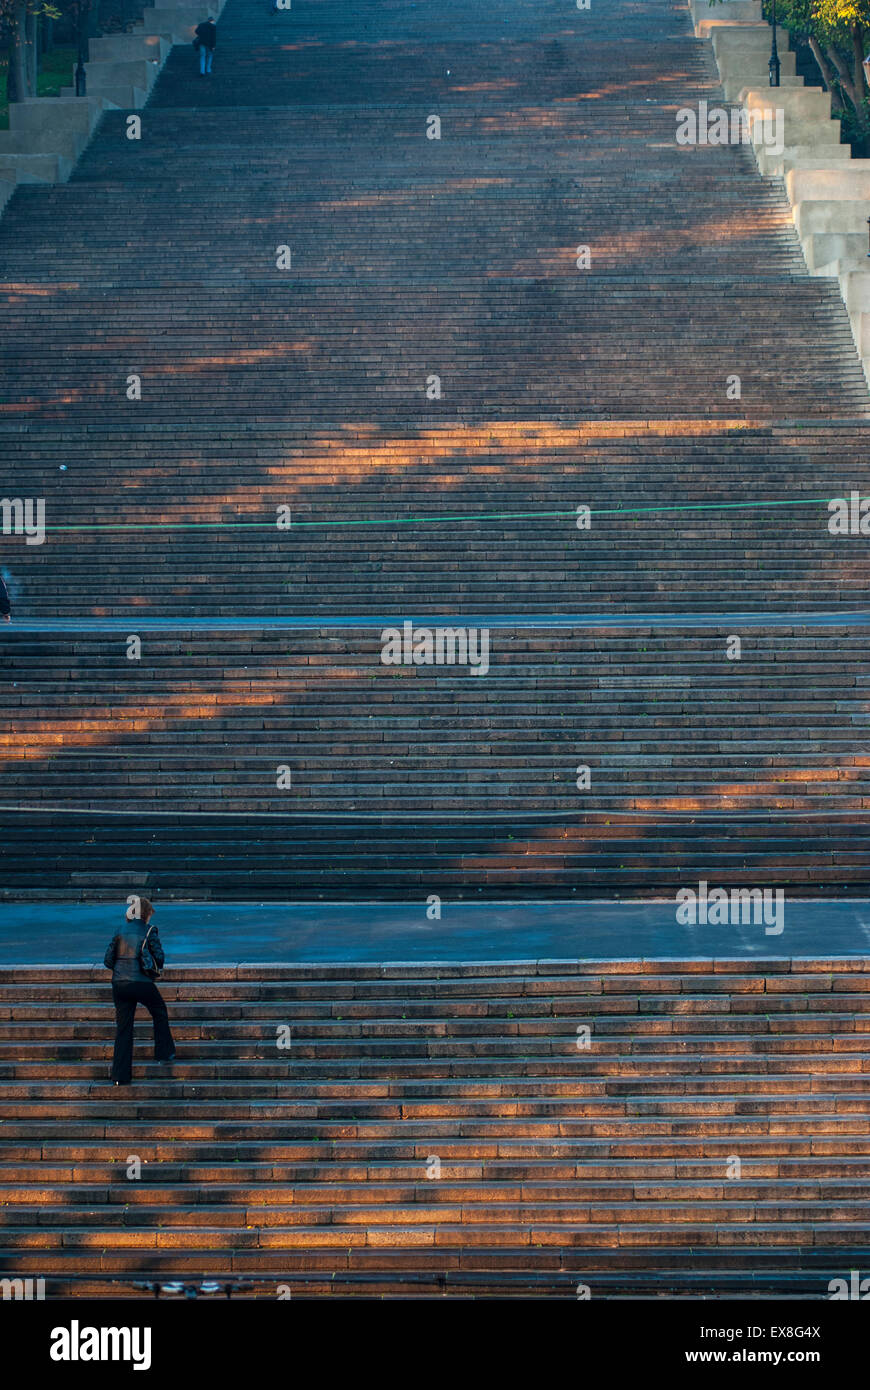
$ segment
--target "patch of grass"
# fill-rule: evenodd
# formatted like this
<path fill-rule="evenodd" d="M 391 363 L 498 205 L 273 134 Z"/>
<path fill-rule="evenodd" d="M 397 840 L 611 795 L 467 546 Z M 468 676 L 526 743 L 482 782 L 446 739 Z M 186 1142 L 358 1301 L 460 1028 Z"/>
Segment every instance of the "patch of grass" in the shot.
<path fill-rule="evenodd" d="M 37 83 L 38 95 L 47 97 L 58 96 L 62 87 L 73 85 L 77 51 L 74 46 L 59 46 L 40 56 Z M 6 88 L 8 64 L 8 55 L 0 55 L 0 129 L 9 129 L 9 108 L 6 99 Z"/>

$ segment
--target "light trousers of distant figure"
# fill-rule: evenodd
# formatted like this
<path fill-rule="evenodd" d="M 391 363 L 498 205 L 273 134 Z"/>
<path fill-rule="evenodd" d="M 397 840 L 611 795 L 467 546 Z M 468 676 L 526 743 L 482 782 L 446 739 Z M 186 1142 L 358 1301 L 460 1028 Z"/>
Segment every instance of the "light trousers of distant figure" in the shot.
<path fill-rule="evenodd" d="M 212 72 L 212 66 L 214 50 L 209 49 L 204 45 L 200 49 L 200 73 L 204 75 Z"/>

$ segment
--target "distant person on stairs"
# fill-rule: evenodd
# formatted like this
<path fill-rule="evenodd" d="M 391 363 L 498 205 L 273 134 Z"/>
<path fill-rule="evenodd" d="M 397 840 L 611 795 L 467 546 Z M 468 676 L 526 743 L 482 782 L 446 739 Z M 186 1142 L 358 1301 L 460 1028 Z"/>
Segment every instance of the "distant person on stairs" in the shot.
<path fill-rule="evenodd" d="M 0 618 L 7 623 L 11 621 L 11 604 L 8 590 L 1 574 L 0 577 Z"/>
<path fill-rule="evenodd" d="M 106 951 L 104 965 L 112 971 L 112 987 L 116 1018 L 116 1034 L 111 1078 L 116 1085 L 130 1084 L 132 1074 L 133 1032 L 136 1007 L 140 1002 L 148 1009 L 152 1017 L 154 1030 L 154 1057 L 157 1062 L 171 1062 L 175 1056 L 175 1048 L 168 1020 L 166 1005 L 154 983 L 154 977 L 163 967 L 164 953 L 155 928 L 148 926 L 154 911 L 152 904 L 147 898 L 134 898 L 127 914 L 129 926 L 115 935 Z"/>
<path fill-rule="evenodd" d="M 194 47 L 198 50 L 200 58 L 200 75 L 211 74 L 217 34 L 214 20 L 210 15 L 207 20 L 200 23 L 196 28 L 195 32 Z"/>

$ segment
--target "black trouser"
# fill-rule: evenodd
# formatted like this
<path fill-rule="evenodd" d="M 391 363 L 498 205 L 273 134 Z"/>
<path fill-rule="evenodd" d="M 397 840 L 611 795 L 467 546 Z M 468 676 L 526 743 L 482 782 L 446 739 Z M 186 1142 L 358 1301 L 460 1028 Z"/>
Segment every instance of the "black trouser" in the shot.
<path fill-rule="evenodd" d="M 165 1003 L 153 982 L 147 980 L 113 982 L 112 988 L 116 1015 L 116 1032 L 111 1080 L 129 1083 L 132 1073 L 133 1033 L 136 1006 L 140 1002 L 148 1009 L 152 1017 L 154 1029 L 154 1056 L 157 1061 L 169 1058 L 175 1050 Z"/>

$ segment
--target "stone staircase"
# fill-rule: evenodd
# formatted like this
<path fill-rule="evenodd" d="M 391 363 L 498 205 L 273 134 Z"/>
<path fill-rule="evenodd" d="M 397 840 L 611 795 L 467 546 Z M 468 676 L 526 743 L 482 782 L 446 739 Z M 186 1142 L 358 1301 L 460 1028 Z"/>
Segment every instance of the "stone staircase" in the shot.
<path fill-rule="evenodd" d="M 510 624 L 491 629 L 488 674 L 476 677 L 469 668 L 385 666 L 379 633 L 356 629 L 144 634 L 143 661 L 127 660 L 127 633 L 61 638 L 14 633 L 4 639 L 10 679 L 2 695 L 0 898 L 116 899 L 120 889 L 202 900 L 452 896 L 628 896 L 666 893 L 697 880 L 776 885 L 799 896 L 864 894 L 866 884 L 868 779 L 865 640 L 862 628 L 747 627 L 741 660 L 726 659 L 726 634 L 690 627 L 631 630 L 527 629 Z M 589 769 L 589 786 L 578 788 L 580 766 Z"/>
<path fill-rule="evenodd" d="M 289 12 L 228 0 L 213 78 L 199 78 L 188 46 L 174 46 L 144 108 L 142 140 L 127 139 L 124 112 L 108 112 L 67 184 L 19 187 L 1 223 L 0 443 L 16 497 L 45 500 L 45 544 L 3 535 L 1 556 L 18 625 L 0 632 L 0 826 L 6 898 L 117 896 L 119 889 L 218 896 L 418 896 L 423 885 L 458 893 L 649 894 L 712 871 L 823 894 L 866 889 L 863 628 L 868 569 L 862 538 L 831 535 L 827 502 L 860 487 L 870 399 L 835 282 L 807 275 L 780 179 L 759 174 L 751 149 L 676 144 L 677 112 L 687 103 L 723 100 L 711 50 L 680 7 L 602 0 L 587 12 L 510 0 L 499 6 L 296 5 Z M 493 630 L 491 672 L 384 667 L 378 656 L 383 627 L 437 617 Z M 575 788 L 578 764 L 592 770 L 590 791 Z M 725 655 L 730 635 L 744 642 L 739 663 Z M 577 530 L 577 507 L 591 508 L 591 529 Z M 292 769 L 292 788 L 276 788 L 279 766 Z M 441 139 L 427 139 L 429 116 L 441 117 Z"/>
<path fill-rule="evenodd" d="M 158 405 L 148 407 L 156 423 L 136 436 L 69 427 L 60 453 L 54 430 L 7 428 L 3 444 L 20 495 L 46 499 L 46 544 L 7 540 L 3 552 L 17 590 L 16 613 L 44 624 L 130 620 L 129 633 L 151 622 L 175 623 L 286 618 L 371 619 L 383 614 L 516 616 L 523 619 L 555 614 L 652 615 L 851 613 L 864 608 L 870 572 L 863 536 L 831 534 L 827 498 L 849 498 L 864 478 L 864 418 L 750 425 L 727 416 L 740 402 L 723 402 L 719 419 L 575 421 L 507 418 L 479 423 L 320 427 L 297 421 L 255 423 L 233 436 L 232 400 L 237 392 L 268 393 L 264 369 L 250 371 L 246 385 L 238 378 L 220 398 L 228 417 L 208 433 L 200 426 L 160 427 Z M 588 531 L 576 528 L 580 504 L 592 510 Z M 24 649 L 5 631 L 3 659 Z M 290 528 L 278 528 L 281 507 L 290 507 Z M 546 386 L 544 354 L 533 370 Z M 300 382 L 298 400 L 310 400 L 311 392 Z"/>
<path fill-rule="evenodd" d="M 214 1277 L 246 1280 L 246 1296 L 320 1296 L 626 1297 L 651 1296 L 828 1298 L 828 1281 L 867 1266 L 870 978 L 863 960 L 758 959 L 669 961 L 533 961 L 480 965 L 314 965 L 173 969 L 163 985 L 179 1053 L 170 1073 L 147 1060 L 150 1039 L 140 1023 L 132 1089 L 106 1084 L 113 1027 L 106 972 L 80 968 L 0 970 L 0 1010 L 6 1020 L 0 1050 L 0 1273 L 6 1278 L 44 1276 L 47 1297 L 145 1296 L 142 1284 Z"/>
<path fill-rule="evenodd" d="M 836 278 L 849 315 L 853 335 L 865 372 L 870 380 L 870 270 L 868 266 L 868 192 L 870 188 L 870 159 L 853 159 L 849 145 L 841 144 L 841 121 L 833 118 L 831 92 L 809 87 L 795 73 L 795 54 L 787 52 L 788 35 L 778 28 L 778 48 L 783 65 L 782 87 L 770 88 L 767 75 L 771 30 L 762 17 L 760 0 L 731 0 L 711 6 L 704 0 L 689 0 L 697 34 L 710 37 L 726 96 L 741 103 L 751 119 L 776 106 L 783 111 L 784 140 L 771 149 L 753 132 L 754 150 L 762 173 L 782 176 L 808 267 L 813 275 Z"/>
<path fill-rule="evenodd" d="M 191 43 L 196 22 L 188 5 L 171 5 L 158 9 L 140 5 L 138 19 L 124 32 L 89 39 L 89 60 L 84 65 L 86 95 L 77 96 L 75 86 L 64 87 L 57 98 L 38 97 L 11 104 L 9 131 L 0 131 L 0 213 L 19 184 L 65 183 L 107 111 L 123 107 L 126 114 L 144 106 L 174 43 Z M 210 13 L 218 18 L 225 0 L 212 0 Z"/>
<path fill-rule="evenodd" d="M 751 149 L 677 146 L 677 112 L 688 103 L 737 100 L 687 11 L 664 0 L 598 0 L 585 12 L 553 0 L 397 5 L 227 2 L 213 78 L 197 77 L 188 44 L 192 13 L 145 13 L 162 69 L 131 141 L 124 110 L 106 112 L 64 184 L 18 186 L 0 223 L 0 441 L 9 496 L 45 500 L 46 536 L 0 538 L 16 623 L 0 630 L 0 899 L 13 903 L 121 900 L 130 892 L 203 901 L 519 899 L 665 897 L 686 884 L 773 885 L 795 896 L 867 894 L 867 769 L 864 539 L 831 535 L 827 502 L 861 487 L 870 399 L 835 280 L 808 276 L 779 171 L 759 173 Z M 151 1282 L 237 1278 L 250 1296 L 695 1297 L 827 1298 L 829 1281 L 864 1267 L 867 1242 L 866 961 L 762 958 L 777 942 L 758 926 L 755 959 L 171 967 L 163 986 L 179 1051 L 171 1070 L 152 1065 L 142 1019 L 131 1089 L 108 1085 L 113 1016 L 106 972 L 95 967 L 0 967 L 0 1275 L 46 1278 L 48 1297 L 142 1297 Z M 408 619 L 487 628 L 490 669 L 384 665 L 381 631 Z M 127 45 L 106 45 L 107 85 L 140 81 Z M 755 53 L 740 34 L 713 44 Z M 801 86 L 782 44 L 787 87 Z"/>

